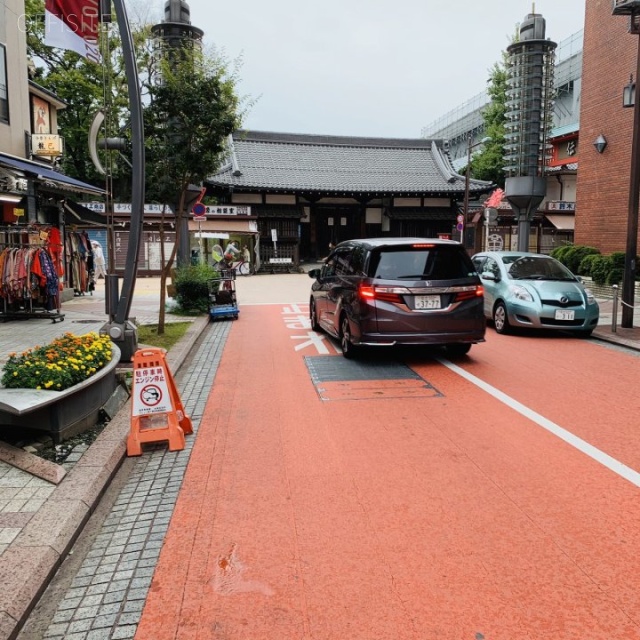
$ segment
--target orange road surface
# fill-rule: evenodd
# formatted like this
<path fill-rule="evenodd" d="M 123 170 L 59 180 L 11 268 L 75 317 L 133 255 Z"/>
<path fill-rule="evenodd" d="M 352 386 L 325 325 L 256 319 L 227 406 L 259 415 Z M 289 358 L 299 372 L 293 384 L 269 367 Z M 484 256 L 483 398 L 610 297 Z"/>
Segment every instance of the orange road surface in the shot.
<path fill-rule="evenodd" d="M 640 439 L 638 432 L 637 358 L 577 339 L 498 336 L 490 329 L 485 342 L 451 365 L 442 355 L 412 358 L 406 380 L 313 380 L 308 358 L 341 358 L 327 336 L 313 336 L 303 321 L 307 309 L 275 305 L 242 308 L 241 318 L 233 324 L 196 438 L 184 481 L 136 636 L 138 640 L 640 640 L 640 490 L 633 480 L 640 467 Z M 548 430 L 551 423 L 577 436 L 577 446 Z M 621 462 L 614 471 L 602 463 L 597 452 Z M 590 444 L 596 453 L 588 455 L 579 449 L 581 441 Z M 629 468 L 631 480 L 619 474 Z"/>

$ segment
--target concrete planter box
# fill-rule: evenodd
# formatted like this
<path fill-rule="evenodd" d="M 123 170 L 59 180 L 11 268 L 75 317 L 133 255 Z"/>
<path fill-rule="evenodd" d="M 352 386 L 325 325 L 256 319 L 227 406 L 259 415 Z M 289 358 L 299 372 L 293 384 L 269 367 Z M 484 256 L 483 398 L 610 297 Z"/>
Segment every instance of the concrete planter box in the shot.
<path fill-rule="evenodd" d="M 612 299 L 614 294 L 613 286 L 609 285 L 598 285 L 593 282 L 592 278 L 583 276 L 580 276 L 586 288 L 591 289 L 596 298 L 608 299 Z M 634 299 L 640 299 L 640 283 L 635 283 L 635 290 Z M 618 288 L 618 294 L 621 299 L 622 296 L 622 284 L 620 284 Z"/>
<path fill-rule="evenodd" d="M 0 427 L 16 427 L 46 432 L 50 434 L 56 444 L 93 426 L 98 422 L 100 410 L 117 388 L 116 368 L 120 360 L 120 350 L 116 345 L 112 345 L 112 359 L 106 366 L 89 378 L 78 384 L 63 391 L 0 388 Z"/>

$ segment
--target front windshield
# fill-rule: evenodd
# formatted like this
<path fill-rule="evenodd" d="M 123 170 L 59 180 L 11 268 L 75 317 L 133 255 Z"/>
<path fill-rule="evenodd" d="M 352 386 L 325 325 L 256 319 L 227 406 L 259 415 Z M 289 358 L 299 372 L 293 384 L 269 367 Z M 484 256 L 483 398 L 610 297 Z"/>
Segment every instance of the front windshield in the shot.
<path fill-rule="evenodd" d="M 548 256 L 526 256 L 509 255 L 503 256 L 502 260 L 507 270 L 509 279 L 520 280 L 526 279 L 541 280 L 575 281 L 575 277 L 566 267 L 556 260 Z"/>

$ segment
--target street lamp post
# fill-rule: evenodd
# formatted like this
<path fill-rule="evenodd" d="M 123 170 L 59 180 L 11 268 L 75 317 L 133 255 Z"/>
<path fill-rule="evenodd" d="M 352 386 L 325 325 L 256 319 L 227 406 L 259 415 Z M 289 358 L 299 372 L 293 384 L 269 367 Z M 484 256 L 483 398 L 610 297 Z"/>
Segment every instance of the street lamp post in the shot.
<path fill-rule="evenodd" d="M 491 137 L 486 137 L 476 143 L 472 143 L 471 133 L 468 138 L 467 153 L 467 162 L 465 174 L 465 185 L 463 209 L 464 215 L 464 221 L 463 230 L 469 221 L 469 203 L 470 181 L 470 175 L 471 153 L 474 148 L 485 144 L 491 141 Z M 461 242 L 463 242 L 463 237 L 464 229 L 461 233 Z"/>
<path fill-rule="evenodd" d="M 632 138 L 630 176 L 626 243 L 622 298 L 622 317 L 621 326 L 628 329 L 633 327 L 636 264 L 640 187 L 640 101 L 638 93 L 638 81 L 635 85 L 633 129 Z M 629 15 L 629 32 L 635 35 L 640 35 L 639 21 L 640 17 L 640 0 L 614 0 L 613 15 Z M 640 79 L 640 40 L 637 47 L 636 79 Z"/>

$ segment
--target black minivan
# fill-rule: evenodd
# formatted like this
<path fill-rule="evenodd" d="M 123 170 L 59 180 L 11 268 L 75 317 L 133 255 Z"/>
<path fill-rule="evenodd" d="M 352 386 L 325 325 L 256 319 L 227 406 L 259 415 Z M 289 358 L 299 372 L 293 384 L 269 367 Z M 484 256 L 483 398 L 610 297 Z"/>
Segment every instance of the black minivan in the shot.
<path fill-rule="evenodd" d="M 350 240 L 338 244 L 327 257 L 322 268 L 309 270 L 309 275 L 313 280 L 310 299 L 310 321 L 313 330 L 322 330 L 339 339 L 343 355 L 349 359 L 360 346 L 429 345 L 444 345 L 451 355 L 465 355 L 473 344 L 484 340 L 486 324 L 483 311 L 483 288 L 474 266 L 461 244 L 450 240 L 415 238 L 372 238 Z"/>

